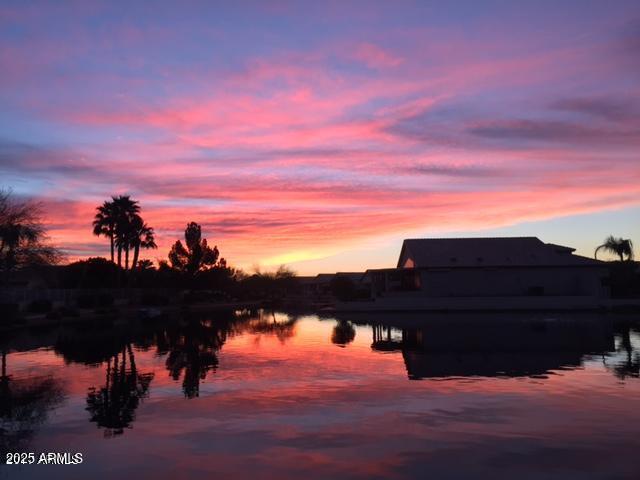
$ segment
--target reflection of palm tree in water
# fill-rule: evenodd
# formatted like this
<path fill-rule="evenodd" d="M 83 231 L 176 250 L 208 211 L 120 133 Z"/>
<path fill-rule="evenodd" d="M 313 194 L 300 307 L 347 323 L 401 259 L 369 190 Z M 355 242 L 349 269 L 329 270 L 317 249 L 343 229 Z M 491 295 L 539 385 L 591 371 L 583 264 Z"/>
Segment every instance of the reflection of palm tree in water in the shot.
<path fill-rule="evenodd" d="M 14 379 L 7 374 L 7 353 L 3 350 L 0 381 L 0 454 L 4 462 L 5 453 L 27 450 L 28 443 L 38 426 L 45 422 L 48 411 L 63 399 L 63 391 L 59 381 L 50 376 L 34 377 L 22 379 Z"/>
<path fill-rule="evenodd" d="M 92 386 L 87 396 L 87 409 L 91 415 L 90 421 L 96 422 L 99 427 L 105 428 L 105 436 L 122 434 L 124 429 L 130 427 L 135 417 L 135 411 L 138 407 L 141 399 L 145 397 L 148 393 L 150 383 L 153 378 L 153 373 L 139 374 L 135 363 L 135 359 L 130 343 L 120 352 L 107 359 L 106 385 L 98 389 Z M 127 367 L 127 357 L 129 361 L 129 367 Z"/>
<path fill-rule="evenodd" d="M 208 373 L 215 370 L 218 365 L 217 351 L 221 349 L 227 338 L 230 329 L 226 324 L 220 325 L 211 323 L 207 324 L 200 321 L 191 321 L 187 326 L 167 331 L 164 338 L 158 341 L 158 349 L 159 353 L 169 352 L 166 361 L 166 366 L 172 378 L 177 381 L 182 375 L 182 387 L 185 397 L 192 398 L 199 396 L 200 381 L 205 379 Z"/>
<path fill-rule="evenodd" d="M 619 378 L 623 380 L 628 377 L 639 378 L 640 376 L 640 355 L 636 352 L 634 350 L 631 340 L 631 330 L 629 327 L 625 327 L 621 333 L 621 342 L 618 351 L 624 350 L 626 353 L 626 357 L 625 361 L 619 363 L 613 367 L 614 374 Z"/>

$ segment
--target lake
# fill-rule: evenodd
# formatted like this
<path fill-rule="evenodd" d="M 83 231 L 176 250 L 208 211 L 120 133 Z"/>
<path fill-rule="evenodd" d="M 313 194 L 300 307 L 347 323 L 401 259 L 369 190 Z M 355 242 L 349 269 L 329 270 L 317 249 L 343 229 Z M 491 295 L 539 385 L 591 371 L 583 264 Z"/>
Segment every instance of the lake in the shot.
<path fill-rule="evenodd" d="M 0 412 L 1 478 L 243 478 L 262 479 L 413 478 L 624 479 L 640 478 L 640 329 L 598 315 L 515 314 L 360 316 L 334 318 L 258 311 L 225 313 L 156 324 L 69 326 L 15 333 L 0 341 L 4 353 Z M 73 465 L 4 465 L 8 452 L 55 453 L 82 453 L 82 463 Z"/>

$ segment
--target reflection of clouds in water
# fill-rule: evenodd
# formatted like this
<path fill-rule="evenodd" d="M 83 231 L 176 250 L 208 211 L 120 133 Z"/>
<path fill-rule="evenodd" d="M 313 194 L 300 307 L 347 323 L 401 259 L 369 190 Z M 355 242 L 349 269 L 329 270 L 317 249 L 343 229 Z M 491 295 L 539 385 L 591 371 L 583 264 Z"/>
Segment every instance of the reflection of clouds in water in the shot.
<path fill-rule="evenodd" d="M 53 376 L 36 376 L 28 378 L 14 378 L 10 376 L 4 375 L 0 379 L 0 453 L 4 456 L 8 452 L 18 452 L 26 450 L 31 439 L 39 427 L 46 422 L 48 412 L 61 403 L 64 398 L 64 389 L 61 381 Z M 3 359 L 3 374 L 6 367 L 4 362 L 9 360 Z"/>
<path fill-rule="evenodd" d="M 145 476 L 165 477 L 179 468 L 206 476 L 284 478 L 424 478 L 427 474 L 440 478 L 519 476 L 524 468 L 534 477 L 629 476 L 634 467 L 632 451 L 640 418 L 634 406 L 640 396 L 640 382 L 633 380 L 622 385 L 601 361 L 612 367 L 627 359 L 623 330 L 611 331 L 583 326 L 576 328 L 548 322 L 529 328 L 504 326 L 459 328 L 452 325 L 384 325 L 375 336 L 370 324 L 308 316 L 299 317 L 265 312 L 233 318 L 222 315 L 173 323 L 119 327 L 67 336 L 68 344 L 56 350 L 68 363 L 51 351 L 23 353 L 24 364 L 36 365 L 41 358 L 65 372 L 73 399 L 90 406 L 91 424 L 83 407 L 61 409 L 54 426 L 40 431 L 48 445 L 69 437 L 93 451 L 91 469 L 107 471 L 117 451 L 120 471 L 144 471 Z M 112 433 L 127 432 L 105 445 L 95 431 L 96 423 Z M 77 362 L 82 359 L 93 365 L 92 349 L 106 357 L 97 369 Z M 640 335 L 632 329 L 628 338 L 635 355 Z M 423 375 L 424 382 L 408 381 L 409 372 Z M 95 403 L 86 396 L 89 384 L 94 386 Z M 621 454 L 613 466 L 601 460 Z M 538 371 L 549 372 L 544 378 L 530 378 Z M 335 340 L 348 343 L 348 348 L 336 348 Z M 418 357 L 419 363 L 407 363 L 407 355 Z M 74 353 L 73 341 L 85 343 Z M 384 349 L 377 351 L 375 341 L 383 342 Z M 138 455 L 126 455 L 135 448 Z"/>

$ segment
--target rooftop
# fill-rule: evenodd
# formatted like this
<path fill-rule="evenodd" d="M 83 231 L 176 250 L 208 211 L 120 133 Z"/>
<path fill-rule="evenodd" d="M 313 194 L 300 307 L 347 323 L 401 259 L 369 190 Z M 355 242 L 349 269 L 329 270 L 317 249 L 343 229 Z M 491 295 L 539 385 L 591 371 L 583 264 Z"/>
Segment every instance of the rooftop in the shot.
<path fill-rule="evenodd" d="M 591 266 L 602 265 L 602 262 L 573 254 L 575 249 L 569 247 L 543 242 L 536 237 L 486 237 L 482 238 L 429 238 L 404 240 L 398 262 L 398 267 L 402 267 L 407 258 L 413 260 L 414 266 L 418 268 L 433 267 L 526 266 Z"/>

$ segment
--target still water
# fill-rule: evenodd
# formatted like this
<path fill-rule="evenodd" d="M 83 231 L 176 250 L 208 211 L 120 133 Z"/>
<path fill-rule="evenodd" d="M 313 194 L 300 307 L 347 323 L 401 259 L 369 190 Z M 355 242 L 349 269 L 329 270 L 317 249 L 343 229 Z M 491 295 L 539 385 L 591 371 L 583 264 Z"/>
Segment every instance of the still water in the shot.
<path fill-rule="evenodd" d="M 1 478 L 287 478 L 324 479 L 351 478 L 543 478 L 547 479 L 640 478 L 640 330 L 596 316 L 561 318 L 553 315 L 515 316 L 358 317 L 341 319 L 263 312 L 237 312 L 156 324 L 78 326 L 19 333 L 0 341 L 3 357 L 0 411 Z M 76 465 L 4 465 L 7 452 L 82 453 L 83 463 Z"/>

